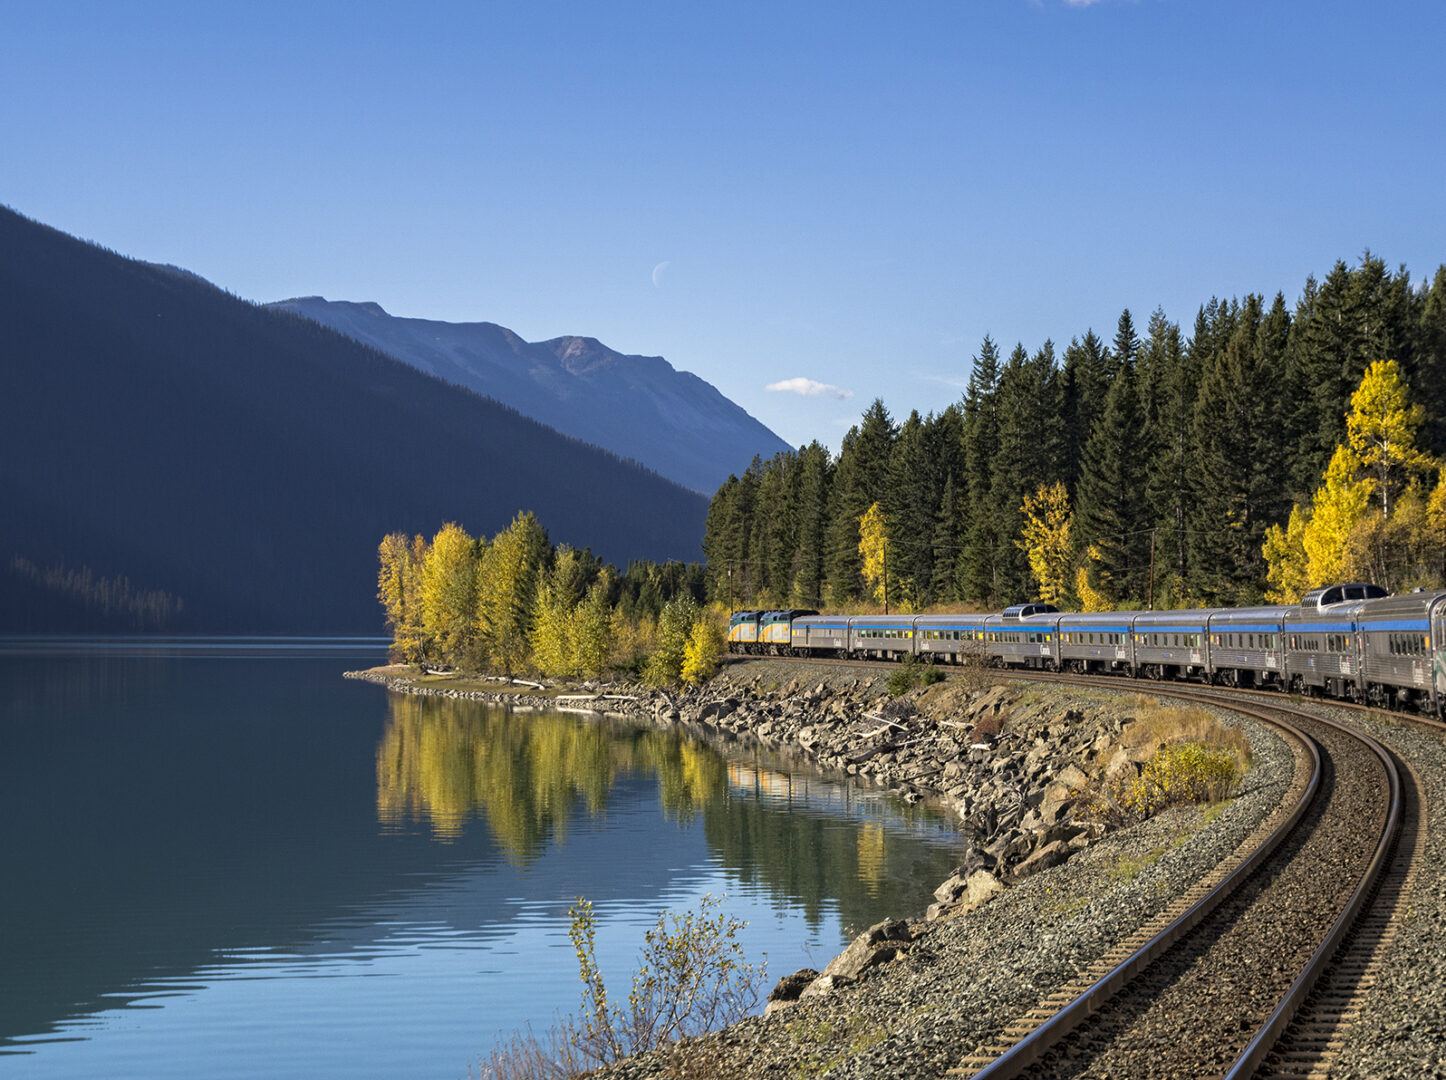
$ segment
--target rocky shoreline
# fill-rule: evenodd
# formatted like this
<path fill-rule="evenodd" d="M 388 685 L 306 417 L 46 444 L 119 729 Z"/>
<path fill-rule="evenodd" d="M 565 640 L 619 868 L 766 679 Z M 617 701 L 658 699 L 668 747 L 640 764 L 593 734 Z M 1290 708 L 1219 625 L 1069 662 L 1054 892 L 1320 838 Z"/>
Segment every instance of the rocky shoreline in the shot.
<path fill-rule="evenodd" d="M 960 863 L 918 919 L 883 921 L 861 934 L 821 972 L 805 969 L 778 981 L 764 1015 L 704 1039 L 710 1058 L 746 1051 L 751 1074 L 760 1039 L 784 1047 L 775 1066 L 790 1074 L 807 1058 L 832 1075 L 871 1075 L 845 1065 L 875 1059 L 873 1046 L 902 1039 L 885 1075 L 932 1072 L 974 1035 L 955 1032 L 948 1053 L 929 1051 L 929 1024 L 901 1037 L 884 1011 L 876 1027 L 855 1030 L 863 1002 L 888 1000 L 902 986 L 913 1011 L 945 988 L 919 973 L 947 959 L 951 968 L 968 956 L 992 970 L 969 972 L 969 980 L 991 986 L 990 1016 L 1016 998 L 1020 1012 L 1130 931 L 1224 856 L 1279 802 L 1292 772 L 1291 754 L 1278 737 L 1261 725 L 1228 719 L 1244 728 L 1254 759 L 1243 794 L 1221 808 L 1180 810 L 1110 833 L 1092 810 L 1093 794 L 1114 777 L 1134 773 L 1154 747 L 1133 746 L 1123 736 L 1132 721 L 1154 707 L 1144 696 L 1069 687 L 951 681 L 893 696 L 884 676 L 847 665 L 795 665 L 785 661 L 755 660 L 729 665 L 703 689 L 677 695 L 632 684 L 584 684 L 563 695 L 424 684 L 397 668 L 346 673 L 397 692 L 473 700 L 516 708 L 604 713 L 650 724 L 687 726 L 730 740 L 748 739 L 771 749 L 803 754 L 819 768 L 884 788 L 906 802 L 928 801 L 952 812 L 962 828 Z M 820 1059 L 818 1046 L 797 1044 L 792 1018 L 821 1012 L 829 1030 L 854 1033 Z M 645 1056 L 608 1072 L 619 1077 L 676 1075 L 688 1046 Z M 1011 940 L 1041 964 L 1040 974 L 1007 989 L 1000 980 L 1021 972 L 1019 957 L 987 957 L 993 939 Z M 1029 926 L 995 926 L 987 911 L 1022 906 L 1033 913 Z M 1072 915 L 1104 905 L 1100 923 L 1066 930 L 1052 915 Z M 780 1024 L 785 1028 L 754 1031 L 753 1024 Z"/>

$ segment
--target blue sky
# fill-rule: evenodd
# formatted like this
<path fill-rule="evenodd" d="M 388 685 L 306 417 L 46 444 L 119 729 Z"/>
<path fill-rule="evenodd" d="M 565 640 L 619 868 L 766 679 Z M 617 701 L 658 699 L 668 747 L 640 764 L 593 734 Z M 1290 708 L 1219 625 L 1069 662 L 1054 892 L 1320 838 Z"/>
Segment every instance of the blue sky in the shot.
<path fill-rule="evenodd" d="M 1426 3 L 990 0 L 944 5 L 22 3 L 0 0 L 0 203 L 125 253 L 184 265 L 252 300 L 307 294 L 379 302 L 395 314 L 504 323 L 531 339 L 589 333 L 624 351 L 661 354 L 710 380 L 792 442 L 818 437 L 832 444 L 875 394 L 899 414 L 955 400 L 980 338 L 1063 342 L 1091 326 L 1109 334 L 1123 305 L 1143 320 L 1156 304 L 1185 323 L 1208 295 L 1282 290 L 1293 300 L 1306 275 L 1368 248 L 1422 276 L 1446 258 L 1446 5 Z M 849 393 L 800 395 L 815 382 Z"/>

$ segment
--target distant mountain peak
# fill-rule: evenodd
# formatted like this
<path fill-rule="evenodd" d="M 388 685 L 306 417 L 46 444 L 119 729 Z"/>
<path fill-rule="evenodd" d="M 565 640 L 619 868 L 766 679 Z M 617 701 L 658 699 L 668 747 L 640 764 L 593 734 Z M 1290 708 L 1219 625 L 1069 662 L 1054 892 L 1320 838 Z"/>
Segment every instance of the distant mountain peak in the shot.
<path fill-rule="evenodd" d="M 301 297 L 268 306 L 298 313 L 373 347 L 431 375 L 481 393 L 565 433 L 635 461 L 695 491 L 712 493 L 730 473 L 741 473 L 756 455 L 766 459 L 790 448 L 782 439 L 703 379 L 675 368 L 663 357 L 620 353 L 590 335 L 568 335 L 530 343 L 505 326 L 489 322 L 458 323 L 391 316 L 375 302 L 329 301 L 321 297 Z"/>

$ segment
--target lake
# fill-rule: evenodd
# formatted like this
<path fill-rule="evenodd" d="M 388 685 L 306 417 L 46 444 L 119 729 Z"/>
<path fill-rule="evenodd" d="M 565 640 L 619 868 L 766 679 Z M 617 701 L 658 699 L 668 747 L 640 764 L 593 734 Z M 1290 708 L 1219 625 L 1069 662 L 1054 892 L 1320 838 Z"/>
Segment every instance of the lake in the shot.
<path fill-rule="evenodd" d="M 580 999 L 566 909 L 581 894 L 597 906 L 600 957 L 615 993 L 624 993 L 644 932 L 662 908 L 686 909 L 711 892 L 749 925 L 742 938 L 752 960 L 768 959 L 769 982 L 803 965 L 821 967 L 854 932 L 885 916 L 919 912 L 955 861 L 958 838 L 942 819 L 754 750 L 575 714 L 510 712 L 480 704 L 398 696 L 339 675 L 382 659 L 379 642 L 300 639 L 8 640 L 0 649 L 0 1078 L 235 1077 L 462 1078 L 498 1039 L 530 1022 L 539 1029 Z"/>

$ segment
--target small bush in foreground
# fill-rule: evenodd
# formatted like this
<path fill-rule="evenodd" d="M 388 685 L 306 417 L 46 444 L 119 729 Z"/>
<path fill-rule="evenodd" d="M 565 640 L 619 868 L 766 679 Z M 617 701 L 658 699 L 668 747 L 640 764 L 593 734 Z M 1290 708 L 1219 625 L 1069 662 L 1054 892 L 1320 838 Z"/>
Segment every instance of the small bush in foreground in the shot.
<path fill-rule="evenodd" d="M 640 960 L 626 1003 L 613 1003 L 596 960 L 596 923 L 591 903 L 581 897 L 570 910 L 570 936 L 575 948 L 583 990 L 579 1014 L 562 1020 L 540 1036 L 528 1030 L 496 1049 L 481 1065 L 482 1080 L 520 1080 L 525 1077 L 564 1080 L 628 1057 L 735 1023 L 756 1008 L 766 976 L 766 965 L 748 964 L 737 936 L 747 924 L 721 912 L 721 898 L 706 895 L 695 912 L 664 911 L 645 936 Z"/>

